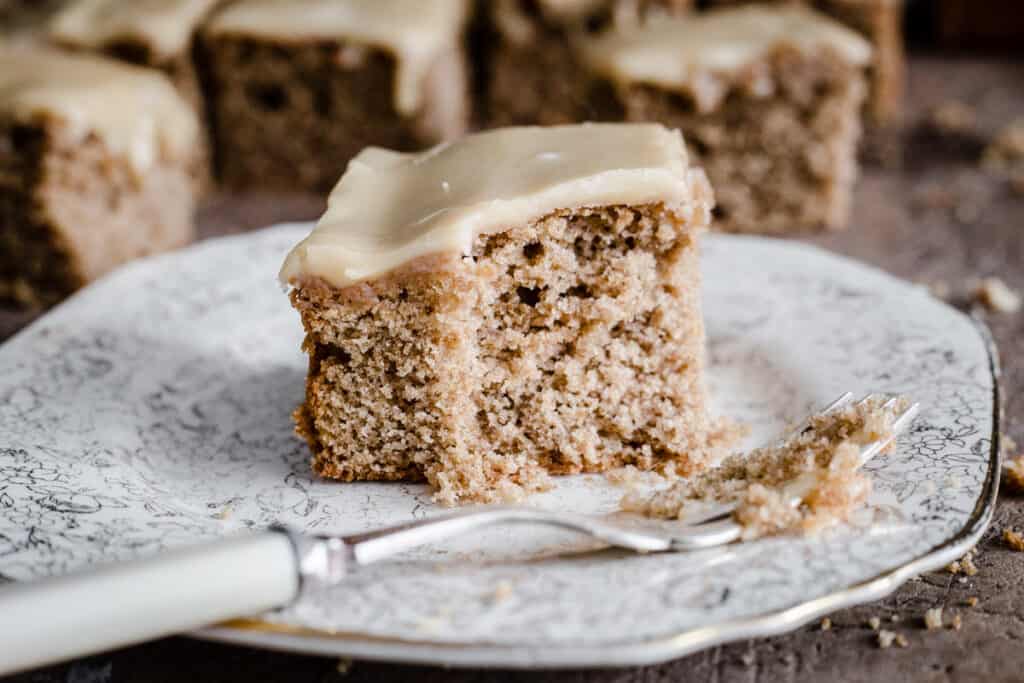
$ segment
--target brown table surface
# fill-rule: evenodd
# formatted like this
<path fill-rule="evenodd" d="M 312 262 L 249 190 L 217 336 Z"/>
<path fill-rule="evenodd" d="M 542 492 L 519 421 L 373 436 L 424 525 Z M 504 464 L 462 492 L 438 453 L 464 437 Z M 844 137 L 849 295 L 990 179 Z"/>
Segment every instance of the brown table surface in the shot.
<path fill-rule="evenodd" d="M 336 659 L 288 655 L 173 638 L 10 678 L 18 682 L 101 683 L 107 681 L 225 681 L 251 683 L 262 680 L 317 681 L 557 681 L 630 683 L 685 680 L 738 681 L 1024 681 L 1024 554 L 1011 552 L 999 538 L 1005 526 L 1024 530 L 1024 497 L 1002 493 L 993 524 L 978 548 L 978 575 L 965 578 L 941 571 L 922 576 L 882 601 L 832 614 L 830 631 L 811 624 L 785 636 L 720 646 L 669 663 L 643 668 L 563 672 L 499 672 L 451 670 L 357 662 L 342 676 Z M 1015 288 L 1024 289 L 1024 195 L 1014 194 L 1008 183 L 981 172 L 977 163 L 985 138 L 1015 117 L 1024 116 L 1024 63 L 980 58 L 946 59 L 918 56 L 911 63 L 908 125 L 903 137 L 902 166 L 867 166 L 857 190 L 852 230 L 812 240 L 816 243 L 919 282 L 946 281 L 955 291 L 976 275 L 998 275 Z M 320 201 L 308 198 L 277 199 L 255 196 L 213 198 L 200 213 L 201 234 L 208 237 L 259 227 L 279 220 L 314 217 Z M 1024 445 L 1024 315 L 990 314 L 989 318 L 1003 361 L 1007 434 Z M 955 138 L 928 136 L 919 124 L 932 107 L 953 97 L 977 107 L 977 134 Z M 908 648 L 880 649 L 865 621 L 876 615 L 886 621 L 899 614 L 903 620 L 886 626 L 906 636 Z M 963 616 L 963 629 L 927 632 L 921 623 L 924 610 L 940 605 Z M 0 340 L 28 322 L 30 315 L 0 311 Z M 976 608 L 962 606 L 971 595 L 980 598 Z"/>

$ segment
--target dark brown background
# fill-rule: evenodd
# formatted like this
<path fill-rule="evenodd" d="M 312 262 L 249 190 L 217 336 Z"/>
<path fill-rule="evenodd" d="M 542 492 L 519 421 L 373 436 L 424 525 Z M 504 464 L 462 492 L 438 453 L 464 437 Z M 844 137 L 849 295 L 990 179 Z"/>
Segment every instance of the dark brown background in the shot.
<path fill-rule="evenodd" d="M 990 532 L 979 546 L 979 574 L 966 580 L 942 571 L 920 577 L 881 602 L 833 614 L 828 632 L 813 623 L 786 636 L 731 644 L 654 667 L 584 672 L 511 672 L 461 671 L 357 662 L 342 676 L 336 660 L 257 651 L 175 638 L 11 678 L 18 683 L 99 683 L 107 681 L 220 681 L 244 683 L 286 679 L 292 683 L 345 681 L 531 681 L 645 683 L 665 681 L 1024 681 L 1024 554 L 1011 552 L 998 537 L 1007 525 L 1024 531 L 1024 498 L 1003 494 Z M 949 60 L 920 56 L 911 61 L 908 125 L 896 149 L 902 149 L 902 164 L 868 165 L 858 188 L 852 229 L 812 241 L 867 262 L 917 282 L 946 281 L 956 293 L 974 275 L 998 275 L 1015 288 L 1024 290 L 1024 195 L 1014 193 L 1006 181 L 984 173 L 976 163 L 986 139 L 1015 117 L 1024 116 L 1024 64 L 1019 61 L 974 58 Z M 201 234 L 206 237 L 241 231 L 287 219 L 315 217 L 321 206 L 316 198 L 216 197 L 201 211 Z M 1024 445 L 1024 315 L 989 315 L 1003 361 L 1007 433 Z M 960 136 L 935 136 L 920 125 L 933 106 L 954 97 L 977 107 L 977 133 Z M 865 622 L 872 615 L 887 620 L 896 613 L 903 621 L 887 626 L 907 636 L 909 648 L 880 650 Z M 920 618 L 926 609 L 937 605 L 962 615 L 962 631 L 925 632 Z M 0 311 L 0 340 L 28 322 L 30 315 Z M 976 608 L 962 606 L 968 596 L 980 598 Z"/>

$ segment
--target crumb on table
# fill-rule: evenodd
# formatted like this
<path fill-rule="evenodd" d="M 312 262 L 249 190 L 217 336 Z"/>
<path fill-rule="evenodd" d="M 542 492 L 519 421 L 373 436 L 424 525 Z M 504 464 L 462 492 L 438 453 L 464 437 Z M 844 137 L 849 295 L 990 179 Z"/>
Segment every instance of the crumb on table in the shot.
<path fill-rule="evenodd" d="M 1024 493 L 1024 453 L 1013 458 L 1008 459 L 1004 465 L 1004 480 L 1006 488 L 1011 491 L 1019 493 Z"/>
<path fill-rule="evenodd" d="M 877 640 L 878 646 L 882 649 L 888 649 L 894 645 L 901 648 L 905 648 L 909 645 L 904 635 L 889 630 L 881 629 L 877 635 Z"/>
<path fill-rule="evenodd" d="M 940 607 L 931 608 L 926 611 L 923 617 L 924 625 L 928 631 L 942 629 L 943 623 L 943 609 L 940 605 Z"/>
<path fill-rule="evenodd" d="M 1003 539 L 1011 549 L 1017 552 L 1024 552 L 1024 535 L 1016 531 L 1012 528 L 1006 528 L 1003 532 Z"/>
<path fill-rule="evenodd" d="M 980 281 L 974 289 L 972 298 L 990 311 L 998 313 L 1017 313 L 1021 308 L 1022 304 L 1021 295 L 1016 291 L 1007 286 L 999 277 L 986 277 Z"/>

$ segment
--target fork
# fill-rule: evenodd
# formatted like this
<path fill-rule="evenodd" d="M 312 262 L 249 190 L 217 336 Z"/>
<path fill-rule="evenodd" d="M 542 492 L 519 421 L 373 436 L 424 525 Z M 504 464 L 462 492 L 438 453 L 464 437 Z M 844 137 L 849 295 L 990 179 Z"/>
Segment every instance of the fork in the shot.
<path fill-rule="evenodd" d="M 724 506 L 697 524 L 674 523 L 679 528 L 672 533 L 639 526 L 640 522 L 518 507 L 493 506 L 425 519 L 357 535 L 341 536 L 309 536 L 279 527 L 164 553 L 155 557 L 105 565 L 69 575 L 0 587 L 0 675 L 202 627 L 210 624 L 289 605 L 306 592 L 340 583 L 352 567 L 378 562 L 415 547 L 456 537 L 496 524 L 538 524 L 575 531 L 609 545 L 641 553 L 696 550 L 728 544 L 741 538 L 742 527 L 730 518 L 736 506 Z M 862 465 L 887 447 L 918 413 L 919 405 L 914 403 L 896 417 L 891 436 L 865 445 L 859 454 Z M 797 482 L 787 489 L 790 505 L 797 507 L 807 493 L 806 482 Z M 847 393 L 816 414 L 827 415 L 852 404 L 852 394 Z M 792 439 L 808 428 L 815 415 L 811 415 L 787 439 Z M 868 395 L 862 401 L 879 400 L 879 395 Z M 896 398 L 883 405 L 894 408 Z"/>

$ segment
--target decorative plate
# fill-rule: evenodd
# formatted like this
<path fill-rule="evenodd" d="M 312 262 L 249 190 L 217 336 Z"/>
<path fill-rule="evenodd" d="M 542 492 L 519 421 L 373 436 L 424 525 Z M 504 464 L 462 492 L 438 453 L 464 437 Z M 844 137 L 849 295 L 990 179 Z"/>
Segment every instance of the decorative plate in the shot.
<path fill-rule="evenodd" d="M 915 287 L 870 268 L 798 242 L 713 234 L 706 241 L 703 260 L 714 408 L 753 426 L 750 444 L 767 441 L 801 416 L 845 391 L 906 393 L 924 408 L 895 451 L 868 464 L 875 484 L 866 519 L 816 538 L 776 538 L 689 554 L 630 555 L 596 548 L 574 536 L 528 528 L 501 528 L 356 571 L 344 584 L 279 611 L 204 631 L 197 636 L 247 644 L 344 656 L 471 666 L 537 667 L 626 665 L 661 661 L 724 641 L 782 632 L 842 606 L 877 599 L 914 575 L 950 562 L 976 542 L 991 516 L 998 477 L 997 367 L 987 336 L 976 323 Z M 289 225 L 219 240 L 129 265 L 69 300 L 0 348 L 0 577 L 19 582 L 278 522 L 316 533 L 360 531 L 438 512 L 422 485 L 324 482 L 310 475 L 306 446 L 293 435 L 290 414 L 301 398 L 305 368 L 299 322 L 274 279 L 285 251 L 309 230 L 309 225 Z M 598 513 L 614 511 L 619 492 L 598 476 L 561 478 L 556 490 L 531 499 L 533 505 Z"/>

